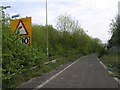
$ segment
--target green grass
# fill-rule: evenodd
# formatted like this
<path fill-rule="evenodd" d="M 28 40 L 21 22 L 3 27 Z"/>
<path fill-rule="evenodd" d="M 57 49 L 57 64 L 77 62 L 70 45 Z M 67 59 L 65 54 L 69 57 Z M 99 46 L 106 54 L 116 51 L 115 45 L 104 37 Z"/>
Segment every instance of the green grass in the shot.
<path fill-rule="evenodd" d="M 104 55 L 101 57 L 101 61 L 106 65 L 118 63 L 118 54 L 114 53 L 112 53 Z"/>
<path fill-rule="evenodd" d="M 110 70 L 114 73 L 110 74 L 110 76 L 116 77 L 120 79 L 120 65 L 119 61 L 120 57 L 120 54 L 116 53 L 111 53 L 103 55 L 100 59 L 108 68 Z"/>

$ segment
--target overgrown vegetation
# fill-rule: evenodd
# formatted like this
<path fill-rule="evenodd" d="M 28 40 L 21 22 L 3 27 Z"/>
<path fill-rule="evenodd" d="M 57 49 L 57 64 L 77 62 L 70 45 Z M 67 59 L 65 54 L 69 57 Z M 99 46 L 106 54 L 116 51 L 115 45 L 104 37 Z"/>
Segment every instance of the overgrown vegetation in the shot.
<path fill-rule="evenodd" d="M 32 33 L 33 38 L 32 42 L 33 41 L 31 46 L 23 45 L 24 44 L 20 43 L 20 39 L 19 35 L 14 34 L 10 28 L 5 28 L 3 29 L 2 42 L 3 49 L 2 56 L 3 59 L 2 64 L 2 71 L 3 89 L 10 89 L 14 88 L 19 84 L 33 77 L 41 75 L 44 73 L 48 72 L 62 64 L 72 61 L 81 56 L 92 53 L 96 53 L 102 50 L 102 45 L 99 39 L 96 38 L 94 39 L 86 34 L 82 28 L 78 25 L 78 22 L 72 19 L 71 16 L 63 15 L 61 15 L 58 19 L 57 25 L 57 29 L 53 28 L 52 25 L 48 25 L 49 41 L 49 54 L 50 60 L 57 59 L 58 59 L 55 64 L 49 63 L 51 64 L 46 65 L 43 63 L 47 62 L 46 55 L 46 27 L 41 25 L 33 25 L 32 28 L 33 35 Z M 62 17 L 62 21 L 61 19 Z"/>
<path fill-rule="evenodd" d="M 120 79 L 120 67 L 119 69 L 120 63 L 119 65 L 118 61 L 120 57 L 120 53 L 118 56 L 118 53 L 110 53 L 106 55 L 104 55 L 100 58 L 103 63 L 109 68 L 107 69 L 113 72 L 111 75 L 114 77 L 116 77 Z"/>
<path fill-rule="evenodd" d="M 108 42 L 110 47 L 116 46 L 120 47 L 120 16 L 116 16 L 116 18 L 112 20 L 111 25 L 110 23 L 111 34 L 112 34 L 111 38 Z"/>
<path fill-rule="evenodd" d="M 19 77 L 15 78 L 14 76 L 19 75 L 21 73 L 27 72 L 29 69 L 35 66 L 43 64 L 46 60 L 45 55 L 42 50 L 42 49 L 39 48 L 39 49 L 34 45 L 30 46 L 30 47 L 26 45 L 24 45 L 20 43 L 20 39 L 18 35 L 15 35 L 9 28 L 5 28 L 7 29 L 4 29 L 2 39 L 3 42 L 2 43 L 3 47 L 1 48 L 3 49 L 2 54 L 2 60 L 3 58 L 2 65 L 2 81 L 3 79 L 2 84 L 3 88 L 13 88 L 15 83 L 18 83 L 17 82 L 17 78 L 19 81 Z M 16 79 L 16 82 L 15 81 Z"/>
<path fill-rule="evenodd" d="M 114 20 L 113 19 L 111 25 L 110 23 L 111 28 L 110 26 L 111 34 L 112 34 L 111 38 L 108 42 L 108 50 L 107 54 L 101 57 L 102 62 L 108 66 L 109 70 L 111 70 L 113 72 L 112 76 L 117 77 L 120 79 L 120 20 L 119 19 L 120 17 L 117 16 Z"/>

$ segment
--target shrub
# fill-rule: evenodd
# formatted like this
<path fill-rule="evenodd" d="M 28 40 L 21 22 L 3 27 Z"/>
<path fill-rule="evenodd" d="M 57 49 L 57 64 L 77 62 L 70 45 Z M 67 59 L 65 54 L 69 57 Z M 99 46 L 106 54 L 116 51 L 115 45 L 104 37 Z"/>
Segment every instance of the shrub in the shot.
<path fill-rule="evenodd" d="M 7 28 L 3 31 L 2 42 L 2 50 L 3 48 L 2 55 L 2 83 L 3 89 L 6 88 L 11 88 L 15 87 L 13 80 L 13 76 L 15 77 L 19 75 L 21 73 L 28 72 L 26 71 L 35 66 L 38 66 L 44 63 L 46 58 L 45 59 L 45 54 L 44 54 L 42 49 L 38 48 L 37 48 L 35 44 L 31 46 L 25 45 L 21 43 L 20 44 L 20 39 L 19 35 L 15 35 L 9 28 Z M 18 79 L 19 81 L 19 76 Z M 24 75 L 23 77 L 25 77 Z"/>

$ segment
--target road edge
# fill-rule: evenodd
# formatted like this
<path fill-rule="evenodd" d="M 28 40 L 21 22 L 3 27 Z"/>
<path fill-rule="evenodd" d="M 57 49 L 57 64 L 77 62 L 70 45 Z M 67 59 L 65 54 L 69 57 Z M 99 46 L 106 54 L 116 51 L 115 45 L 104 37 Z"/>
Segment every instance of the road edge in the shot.
<path fill-rule="evenodd" d="M 80 58 L 73 62 L 69 65 L 57 73 L 53 76 L 49 78 L 49 79 L 45 81 L 41 84 L 34 88 L 33 90 L 37 90 L 41 88 L 49 82 L 55 78 L 67 69 L 73 65 L 81 59 L 85 58 L 87 56 L 84 56 Z"/>
<path fill-rule="evenodd" d="M 106 69 L 107 69 L 107 66 L 101 62 L 99 58 L 97 58 L 101 65 Z M 118 84 L 120 84 L 120 79 L 116 78 L 118 77 L 113 77 L 114 80 L 117 81 Z M 110 74 L 114 73 L 112 72 L 108 70 L 107 70 L 109 74 Z"/>

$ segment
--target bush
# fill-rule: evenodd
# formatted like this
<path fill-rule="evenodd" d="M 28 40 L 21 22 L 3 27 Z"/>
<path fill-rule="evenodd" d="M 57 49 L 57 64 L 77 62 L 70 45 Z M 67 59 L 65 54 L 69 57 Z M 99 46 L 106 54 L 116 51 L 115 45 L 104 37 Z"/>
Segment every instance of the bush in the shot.
<path fill-rule="evenodd" d="M 32 46 L 25 45 L 21 43 L 20 44 L 20 39 L 19 35 L 15 35 L 9 28 L 7 28 L 3 31 L 2 42 L 2 47 L 3 45 L 2 50 L 3 48 L 2 57 L 2 81 L 3 79 L 2 83 L 3 89 L 6 88 L 11 88 L 15 87 L 13 80 L 13 76 L 15 77 L 21 73 L 28 72 L 26 71 L 33 67 L 36 66 L 38 66 L 44 63 L 46 59 L 46 58 L 45 54 L 44 54 L 42 49 L 36 47 L 36 45 L 32 45 Z M 18 79 L 19 81 L 19 76 Z"/>

